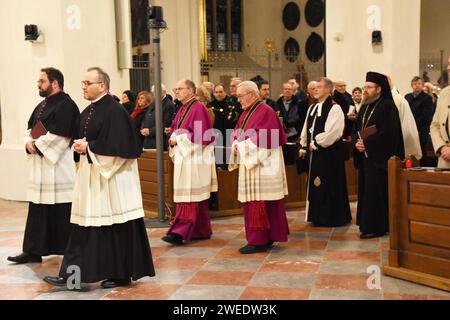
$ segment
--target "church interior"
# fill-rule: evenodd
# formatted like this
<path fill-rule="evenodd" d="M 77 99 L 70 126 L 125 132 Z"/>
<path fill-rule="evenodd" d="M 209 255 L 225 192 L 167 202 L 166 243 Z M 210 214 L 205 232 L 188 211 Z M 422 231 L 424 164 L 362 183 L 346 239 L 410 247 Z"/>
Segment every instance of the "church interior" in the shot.
<path fill-rule="evenodd" d="M 231 171 L 221 164 L 216 165 L 218 189 L 209 202 L 212 236 L 206 240 L 193 240 L 180 245 L 172 245 L 163 240 L 178 211 L 174 198 L 176 167 L 167 151 L 145 147 L 137 161 L 145 226 L 155 270 L 155 277 L 144 277 L 125 286 L 102 288 L 97 283 L 83 284 L 80 290 L 55 287 L 43 281 L 45 277 L 58 274 L 63 255 L 45 255 L 40 263 L 11 263 L 6 257 L 22 253 L 29 203 L 27 189 L 31 166 L 24 145 L 24 135 L 30 115 L 43 98 L 37 93 L 36 81 L 42 68 L 54 67 L 64 72 L 64 90 L 83 112 L 89 105 L 79 85 L 86 88 L 85 71 L 91 67 L 99 67 L 108 72 L 111 81 L 108 93 L 120 101 L 125 90 L 137 93 L 150 91 L 162 81 L 166 93 L 176 98 L 180 79 L 190 79 L 198 86 L 210 82 L 221 88 L 229 97 L 234 79 L 249 80 L 271 86 L 267 99 L 283 101 L 284 85 L 292 78 L 298 85 L 298 91 L 308 92 L 308 85 L 325 77 L 344 87 L 351 96 L 354 87 L 364 91 L 366 72 L 373 71 L 389 76 L 400 95 L 405 96 L 412 91 L 411 80 L 419 76 L 437 105 L 447 87 L 450 70 L 450 24 L 448 19 L 450 0 L 62 0 L 3 0 L 0 15 L 0 254 L 0 300 L 355 300 L 450 300 L 450 171 L 430 168 L 438 166 L 439 155 L 429 144 L 420 166 L 415 158 L 389 160 L 386 171 L 388 182 L 389 232 L 377 237 L 362 238 L 358 222 L 359 170 L 355 168 L 350 136 L 346 137 L 344 171 L 352 222 L 342 226 L 315 226 L 308 221 L 308 172 L 300 172 L 296 165 L 297 149 L 293 160 L 288 152 L 284 153 L 287 194 L 284 199 L 289 235 L 287 242 L 278 242 L 266 250 L 252 254 L 241 254 L 238 249 L 247 244 L 242 202 L 238 201 L 240 171 Z M 164 24 L 158 28 L 149 27 L 148 7 L 163 7 Z M 411 166 L 426 169 L 409 170 Z M 159 193 L 164 190 L 162 203 Z"/>

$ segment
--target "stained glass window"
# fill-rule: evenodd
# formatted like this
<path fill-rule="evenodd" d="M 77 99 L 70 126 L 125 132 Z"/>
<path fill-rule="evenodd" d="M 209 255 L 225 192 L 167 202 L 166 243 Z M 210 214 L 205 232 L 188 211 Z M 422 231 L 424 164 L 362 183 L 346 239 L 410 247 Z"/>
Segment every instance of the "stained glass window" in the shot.
<path fill-rule="evenodd" d="M 241 51 L 241 45 L 242 37 L 241 33 L 242 27 L 242 0 L 206 0 L 206 43 L 208 51 Z"/>

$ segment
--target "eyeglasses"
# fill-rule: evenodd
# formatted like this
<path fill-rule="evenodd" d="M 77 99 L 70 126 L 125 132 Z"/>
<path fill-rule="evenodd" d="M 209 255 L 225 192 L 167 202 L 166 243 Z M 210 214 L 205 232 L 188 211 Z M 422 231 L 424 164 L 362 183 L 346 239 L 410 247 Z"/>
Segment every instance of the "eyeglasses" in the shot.
<path fill-rule="evenodd" d="M 186 87 L 180 87 L 178 88 L 173 88 L 173 92 L 177 92 L 182 90 L 185 89 L 190 89 Z"/>
<path fill-rule="evenodd" d="M 247 93 L 240 95 L 236 95 L 237 99 L 241 99 L 247 95 L 251 93 L 252 92 L 247 92 Z"/>
<path fill-rule="evenodd" d="M 88 87 L 94 84 L 99 84 L 104 82 L 95 82 L 85 81 L 81 81 L 81 86 L 84 87 Z"/>

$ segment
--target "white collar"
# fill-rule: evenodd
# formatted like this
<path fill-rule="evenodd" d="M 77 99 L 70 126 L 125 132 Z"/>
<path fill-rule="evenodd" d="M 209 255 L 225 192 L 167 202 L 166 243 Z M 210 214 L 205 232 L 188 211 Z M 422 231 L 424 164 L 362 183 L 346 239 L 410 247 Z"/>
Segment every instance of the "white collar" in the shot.
<path fill-rule="evenodd" d="M 107 93 L 104 94 L 98 98 L 92 101 L 91 102 L 91 103 L 95 103 L 102 99 L 103 97 L 107 95 Z"/>
<path fill-rule="evenodd" d="M 317 117 L 321 117 L 322 109 L 322 107 L 324 102 L 320 103 L 318 103 L 313 107 L 311 112 L 310 115 L 311 116 L 313 116 L 317 109 Z"/>

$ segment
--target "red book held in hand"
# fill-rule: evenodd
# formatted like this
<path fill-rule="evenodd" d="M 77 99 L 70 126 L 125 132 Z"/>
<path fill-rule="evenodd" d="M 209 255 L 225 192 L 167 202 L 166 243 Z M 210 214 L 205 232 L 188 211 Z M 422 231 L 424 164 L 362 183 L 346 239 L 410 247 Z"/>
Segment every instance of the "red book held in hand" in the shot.
<path fill-rule="evenodd" d="M 38 121 L 34 127 L 32 129 L 30 133 L 32 138 L 36 140 L 37 139 L 41 136 L 47 134 L 47 130 L 46 129 L 41 121 Z"/>
<path fill-rule="evenodd" d="M 359 134 L 360 139 L 364 140 L 373 135 L 377 133 L 378 131 L 376 125 L 372 125 L 358 132 Z"/>

